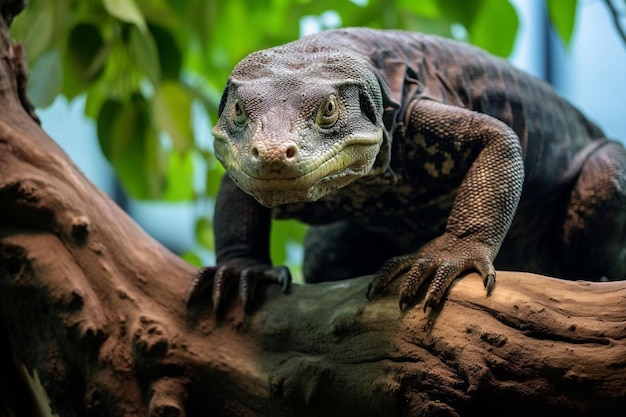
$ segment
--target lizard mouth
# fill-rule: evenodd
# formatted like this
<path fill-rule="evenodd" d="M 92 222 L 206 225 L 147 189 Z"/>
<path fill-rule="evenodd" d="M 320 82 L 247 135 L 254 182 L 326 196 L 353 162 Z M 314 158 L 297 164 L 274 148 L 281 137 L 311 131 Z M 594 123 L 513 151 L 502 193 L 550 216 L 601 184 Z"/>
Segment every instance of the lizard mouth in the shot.
<path fill-rule="evenodd" d="M 334 190 L 341 188 L 353 181 L 368 174 L 374 163 L 380 147 L 381 139 L 359 138 L 352 138 L 339 150 L 334 149 L 318 161 L 312 160 L 303 160 L 301 166 L 312 166 L 312 170 L 305 168 L 303 174 L 277 178 L 262 178 L 256 177 L 246 172 L 245 168 L 235 162 L 234 158 L 229 161 L 233 164 L 226 165 L 228 173 L 241 189 L 252 196 L 263 205 L 269 207 L 275 207 L 280 205 L 301 202 L 312 202 L 318 200 Z"/>

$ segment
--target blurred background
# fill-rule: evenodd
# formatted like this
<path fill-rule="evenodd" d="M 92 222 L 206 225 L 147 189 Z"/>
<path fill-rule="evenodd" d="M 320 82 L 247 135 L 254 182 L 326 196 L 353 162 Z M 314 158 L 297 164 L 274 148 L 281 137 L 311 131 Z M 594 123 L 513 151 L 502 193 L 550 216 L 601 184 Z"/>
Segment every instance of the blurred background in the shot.
<path fill-rule="evenodd" d="M 436 34 L 475 44 L 548 82 L 603 128 L 610 138 L 626 141 L 626 0 L 189 0 L 33 0 L 12 25 L 12 37 L 26 45 L 30 72 L 29 93 L 41 117 L 43 128 L 66 152 L 89 179 L 109 195 L 149 233 L 167 247 L 196 265 L 213 263 L 212 205 L 223 170 L 213 157 L 210 129 L 228 73 L 239 60 L 253 51 L 282 44 L 321 30 L 346 26 L 402 29 Z M 300 245 L 306 227 L 289 220 L 273 223 L 272 254 L 275 264 L 288 264 L 298 277 L 302 253 Z"/>

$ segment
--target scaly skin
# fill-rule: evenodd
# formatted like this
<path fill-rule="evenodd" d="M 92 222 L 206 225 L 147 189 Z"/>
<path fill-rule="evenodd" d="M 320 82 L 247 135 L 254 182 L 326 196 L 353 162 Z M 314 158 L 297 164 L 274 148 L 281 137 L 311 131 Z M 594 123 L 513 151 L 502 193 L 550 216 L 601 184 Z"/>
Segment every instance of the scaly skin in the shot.
<path fill-rule="evenodd" d="M 414 303 L 418 290 L 429 281 L 423 307 L 438 305 L 452 281 L 467 271 L 475 270 L 482 274 L 487 292 L 494 290 L 496 268 L 523 270 L 567 278 L 622 279 L 626 274 L 626 152 L 620 144 L 605 140 L 602 131 L 542 82 L 475 48 L 440 38 L 402 32 L 351 29 L 326 32 L 248 56 L 232 71 L 220 105 L 220 117 L 214 129 L 216 155 L 228 172 L 219 193 L 215 214 L 217 266 L 202 269 L 190 291 L 190 301 L 201 299 L 207 288 L 212 288 L 213 307 L 217 310 L 231 285 L 239 279 L 241 299 L 249 307 L 257 281 L 280 282 L 286 288 L 291 278 L 285 268 L 272 268 L 269 256 L 269 218 L 295 218 L 312 225 L 305 243 L 304 273 L 306 281 L 335 280 L 377 271 L 367 294 L 372 298 L 403 272 L 408 272 L 401 286 L 399 304 L 404 310 Z"/>

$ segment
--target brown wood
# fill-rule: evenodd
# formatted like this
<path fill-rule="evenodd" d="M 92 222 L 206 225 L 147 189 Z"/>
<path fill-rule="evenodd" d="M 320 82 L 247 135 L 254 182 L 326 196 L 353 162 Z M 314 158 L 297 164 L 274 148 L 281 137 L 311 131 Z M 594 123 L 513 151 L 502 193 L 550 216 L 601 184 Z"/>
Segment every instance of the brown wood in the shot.
<path fill-rule="evenodd" d="M 443 307 L 424 315 L 419 305 L 404 313 L 398 309 L 396 286 L 371 303 L 364 297 L 369 278 L 296 287 L 286 296 L 277 287 L 261 288 L 266 303 L 253 315 L 246 318 L 236 302 L 218 322 L 206 307 L 187 313 L 184 300 L 195 270 L 144 233 L 125 213 L 87 180 L 39 126 L 22 91 L 25 80 L 20 49 L 9 44 L 6 25 L 0 17 L 0 353 L 0 416 L 37 414 L 23 405 L 32 381 L 20 384 L 18 362 L 40 378 L 55 412 L 62 416 L 315 416 L 469 416 L 518 416 L 585 415 L 622 416 L 626 407 L 626 282 L 606 283 L 570 282 L 523 273 L 499 272 L 496 290 L 487 298 L 479 276 L 471 274 L 455 283 Z M 0 0 L 0 10 L 6 20 L 9 8 L 7 0 Z"/>

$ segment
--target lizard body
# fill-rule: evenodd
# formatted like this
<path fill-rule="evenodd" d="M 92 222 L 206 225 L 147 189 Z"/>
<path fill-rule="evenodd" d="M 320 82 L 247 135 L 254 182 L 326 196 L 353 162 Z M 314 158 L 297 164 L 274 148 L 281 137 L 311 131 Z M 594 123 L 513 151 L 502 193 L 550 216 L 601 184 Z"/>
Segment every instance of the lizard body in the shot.
<path fill-rule="evenodd" d="M 400 289 L 400 307 L 411 304 L 420 286 L 431 279 L 424 306 L 437 304 L 451 281 L 466 271 L 479 270 L 489 292 L 495 284 L 495 267 L 528 271 L 566 278 L 621 279 L 626 276 L 626 151 L 619 143 L 606 140 L 602 131 L 546 84 L 476 48 L 442 38 L 405 32 L 362 29 L 346 29 L 323 32 L 288 44 L 249 55 L 232 72 L 222 98 L 219 121 L 214 129 L 216 155 L 227 170 L 216 204 L 215 226 L 217 266 L 202 269 L 192 289 L 192 298 L 210 283 L 216 309 L 226 286 L 240 277 L 242 298 L 247 303 L 256 281 L 266 279 L 288 282 L 288 271 L 271 267 L 268 248 L 270 216 L 297 219 L 312 225 L 305 243 L 304 275 L 307 282 L 341 279 L 378 271 L 368 293 L 372 297 L 402 272 L 409 271 Z"/>

